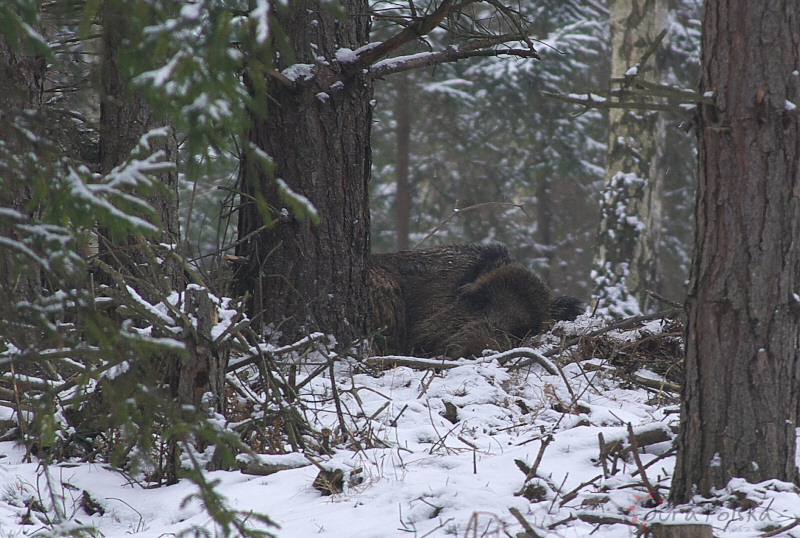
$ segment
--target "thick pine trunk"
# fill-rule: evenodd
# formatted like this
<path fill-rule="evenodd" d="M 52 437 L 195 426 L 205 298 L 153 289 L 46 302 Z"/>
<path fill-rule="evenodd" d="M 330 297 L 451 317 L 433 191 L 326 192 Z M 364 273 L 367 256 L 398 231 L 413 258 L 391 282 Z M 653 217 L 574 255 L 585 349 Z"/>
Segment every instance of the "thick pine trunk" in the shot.
<path fill-rule="evenodd" d="M 609 131 L 607 164 L 602 203 L 598 250 L 595 261 L 595 270 L 599 278 L 597 300 L 619 315 L 631 314 L 646 307 L 646 290 L 657 287 L 658 242 L 660 233 L 661 175 L 658 170 L 658 136 L 663 134 L 663 129 L 658 129 L 659 116 L 658 112 L 616 108 L 609 111 Z M 648 0 L 641 2 L 626 0 L 610 1 L 612 56 L 612 78 L 620 78 L 639 61 L 656 39 L 659 32 L 667 26 L 666 9 L 663 0 Z M 638 74 L 645 79 L 652 80 L 656 78 L 655 60 L 651 58 L 645 65 L 638 67 Z"/>
<path fill-rule="evenodd" d="M 708 0 L 704 8 L 700 91 L 713 96 L 714 104 L 700 107 L 698 134 L 698 177 L 694 251 L 686 309 L 687 313 L 685 370 L 677 460 L 670 500 L 686 503 L 696 492 L 707 496 L 712 488 L 721 488 L 734 476 L 757 482 L 772 478 L 796 482 L 795 433 L 799 383 L 800 305 L 797 294 L 800 289 L 800 132 L 795 104 L 800 103 L 800 12 L 794 0 L 755 2 L 744 0 Z"/>
<path fill-rule="evenodd" d="M 369 234 L 368 181 L 371 162 L 370 141 L 372 82 L 363 72 L 347 73 L 337 59 L 337 51 L 357 48 L 367 43 L 369 28 L 368 4 L 363 0 L 343 0 L 338 14 L 330 3 L 310 1 L 291 1 L 285 6 L 276 6 L 276 16 L 291 49 L 275 42 L 273 49 L 282 51 L 274 60 L 276 69 L 292 79 L 292 83 L 281 77 L 266 77 L 266 96 L 254 91 L 256 100 L 266 100 L 267 112 L 265 118 L 253 118 L 249 136 L 250 143 L 268 154 L 275 164 L 269 172 L 257 166 L 245 150 L 240 178 L 243 194 L 239 217 L 237 253 L 244 261 L 236 271 L 237 292 L 251 295 L 250 314 L 265 327 L 270 326 L 288 342 L 315 330 L 334 335 L 340 344 L 346 346 L 367 336 L 368 324 L 367 268 L 370 247 Z M 282 180 L 294 192 L 311 202 L 320 216 L 318 225 L 296 216 L 279 195 L 276 180 Z M 302 64 L 313 73 L 310 77 L 291 77 L 300 70 L 296 64 Z M 256 233 L 268 221 L 271 225 Z"/>

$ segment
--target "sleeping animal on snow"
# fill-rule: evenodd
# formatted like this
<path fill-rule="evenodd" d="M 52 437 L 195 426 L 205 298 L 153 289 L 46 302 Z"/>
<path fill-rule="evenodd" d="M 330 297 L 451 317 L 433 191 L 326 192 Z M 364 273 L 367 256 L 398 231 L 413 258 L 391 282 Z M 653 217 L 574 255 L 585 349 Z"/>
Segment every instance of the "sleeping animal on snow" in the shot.
<path fill-rule="evenodd" d="M 513 260 L 503 245 L 454 244 L 429 249 L 372 255 L 370 273 L 373 330 L 378 332 L 375 344 L 378 352 L 384 354 L 457 357 L 478 355 L 486 348 L 503 349 L 518 344 L 526 335 L 539 333 L 547 320 L 572 320 L 582 312 L 581 301 L 572 297 L 553 298 L 549 289 L 534 273 Z"/>

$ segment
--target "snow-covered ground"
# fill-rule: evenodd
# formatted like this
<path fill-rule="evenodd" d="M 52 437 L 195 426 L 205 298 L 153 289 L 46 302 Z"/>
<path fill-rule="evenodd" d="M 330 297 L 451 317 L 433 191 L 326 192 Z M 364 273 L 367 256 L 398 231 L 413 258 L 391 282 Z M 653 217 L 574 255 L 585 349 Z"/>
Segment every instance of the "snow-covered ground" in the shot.
<path fill-rule="evenodd" d="M 335 368 L 342 415 L 337 412 L 329 378 L 319 376 L 303 387 L 304 414 L 315 428 L 339 431 L 341 417 L 358 442 L 337 446 L 332 457 L 310 455 L 319 467 L 344 471 L 344 491 L 325 496 L 312 485 L 321 469 L 299 453 L 259 456 L 261 465 L 278 464 L 285 469 L 265 476 L 232 471 L 209 472 L 207 478 L 219 481 L 218 489 L 232 508 L 266 514 L 279 526 L 265 528 L 279 537 L 516 536 L 525 530 L 519 516 L 540 536 L 635 536 L 656 523 L 700 523 L 712 525 L 715 536 L 757 536 L 793 524 L 800 515 L 800 497 L 793 485 L 775 482 L 754 485 L 735 480 L 713 500 L 700 500 L 690 507 L 672 507 L 654 500 L 639 475 L 636 461 L 628 454 L 606 458 L 606 472 L 600 460 L 600 433 L 607 448 L 619 440 L 627 447 L 629 423 L 635 434 L 664 440 L 640 448 L 639 456 L 652 487 L 666 497 L 675 460 L 670 451 L 678 419 L 674 396 L 634 386 L 608 372 L 591 368 L 598 360 L 563 365 L 563 376 L 548 374 L 539 364 L 513 371 L 493 358 L 459 362 L 458 366 L 437 372 L 402 366 L 379 370 L 341 361 Z M 187 500 L 197 489 L 188 480 L 169 487 L 147 489 L 103 465 L 81 463 L 50 466 L 47 473 L 35 462 L 25 463 L 24 450 L 10 442 L 0 443 L 0 537 L 40 535 L 82 526 L 93 529 L 91 536 L 156 538 L 178 535 L 196 525 L 215 535 L 213 520 L 196 500 Z M 784 530 L 780 536 L 800 536 L 800 526 Z M 446 404 L 455 406 L 456 416 L 446 416 Z M 59 512 L 70 524 L 53 524 Z M 525 474 L 542 454 L 536 473 Z"/>

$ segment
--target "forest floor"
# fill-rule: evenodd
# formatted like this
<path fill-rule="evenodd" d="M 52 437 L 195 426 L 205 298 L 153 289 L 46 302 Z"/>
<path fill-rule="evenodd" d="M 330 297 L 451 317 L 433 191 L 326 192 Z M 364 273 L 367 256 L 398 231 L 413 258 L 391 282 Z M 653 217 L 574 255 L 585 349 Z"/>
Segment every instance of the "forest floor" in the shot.
<path fill-rule="evenodd" d="M 277 525 L 263 528 L 279 537 L 492 537 L 496 536 L 625 537 L 645 535 L 659 524 L 709 525 L 715 536 L 800 536 L 800 496 L 794 485 L 775 481 L 757 484 L 734 481 L 710 499 L 697 497 L 692 505 L 672 506 L 665 502 L 675 461 L 673 442 L 679 421 L 675 350 L 679 349 L 674 323 L 656 320 L 586 339 L 565 352 L 544 359 L 540 356 L 569 338 L 597 330 L 599 324 L 584 315 L 573 323 L 562 323 L 523 351 L 445 363 L 391 359 L 366 364 L 343 359 L 335 364 L 335 393 L 329 376 L 318 375 L 302 387 L 298 407 L 308 424 L 319 432 L 331 430 L 334 441 L 330 454 L 290 452 L 280 443 L 268 453 L 242 459 L 242 470 L 207 472 L 230 507 L 268 515 Z M 102 464 L 77 462 L 43 467 L 35 461 L 25 462 L 25 450 L 11 442 L 0 442 L 0 537 L 59 534 L 83 528 L 88 536 L 160 538 L 204 529 L 211 537 L 220 533 L 195 496 L 197 486 L 186 480 L 169 487 L 147 488 Z M 321 365 L 310 354 L 296 375 L 298 382 Z"/>

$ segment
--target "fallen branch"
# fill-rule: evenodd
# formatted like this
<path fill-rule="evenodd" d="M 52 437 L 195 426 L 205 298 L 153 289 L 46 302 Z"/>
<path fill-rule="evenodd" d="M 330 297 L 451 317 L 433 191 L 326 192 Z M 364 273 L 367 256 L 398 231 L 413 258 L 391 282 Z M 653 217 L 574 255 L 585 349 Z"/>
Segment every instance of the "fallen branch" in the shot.
<path fill-rule="evenodd" d="M 657 489 L 653 487 L 648 478 L 645 471 L 638 453 L 638 446 L 636 436 L 634 433 L 631 423 L 627 423 L 628 434 L 628 438 L 630 445 L 630 450 L 638 469 L 642 480 L 649 493 L 650 497 L 656 504 L 660 504 L 663 500 Z"/>
<path fill-rule="evenodd" d="M 593 371 L 599 371 L 618 374 L 623 377 L 640 386 L 660 391 L 668 391 L 674 393 L 680 393 L 680 386 L 676 384 L 661 380 L 653 379 L 648 378 L 634 374 L 619 374 L 615 368 L 591 364 L 586 364 L 583 366 L 586 370 Z"/>
<path fill-rule="evenodd" d="M 535 351 L 537 357 L 510 366 L 510 368 L 519 369 L 536 363 L 540 363 L 541 358 L 548 358 L 562 352 L 566 349 L 580 343 L 583 339 L 596 337 L 614 330 L 628 327 L 644 321 L 650 321 L 656 319 L 661 319 L 677 315 L 683 313 L 683 308 L 675 308 L 651 314 L 642 315 L 624 319 L 597 330 L 570 338 L 565 341 L 559 346 L 544 352 Z M 551 373 L 555 375 L 556 371 Z"/>
<path fill-rule="evenodd" d="M 497 360 L 499 364 L 503 365 L 515 359 L 522 358 L 529 358 L 523 364 L 532 364 L 536 363 L 540 365 L 551 375 L 558 375 L 558 368 L 546 358 L 553 355 L 562 350 L 557 349 L 542 353 L 535 349 L 527 347 L 515 348 L 505 352 L 487 356 L 487 359 Z"/>
<path fill-rule="evenodd" d="M 514 517 L 518 521 L 525 531 L 526 538 L 540 538 L 540 536 L 531 525 L 527 522 L 519 511 L 515 507 L 510 507 L 509 511 Z"/>
<path fill-rule="evenodd" d="M 386 367 L 404 366 L 415 369 L 425 369 L 430 368 L 449 369 L 464 365 L 462 362 L 457 362 L 440 358 L 433 359 L 396 355 L 388 355 L 386 356 L 376 356 L 365 359 L 365 364 Z"/>
<path fill-rule="evenodd" d="M 640 526 L 635 522 L 632 519 L 621 516 L 602 515 L 589 512 L 580 512 L 576 514 L 577 519 L 589 523 L 602 525 L 611 524 L 623 524 L 631 526 Z"/>

